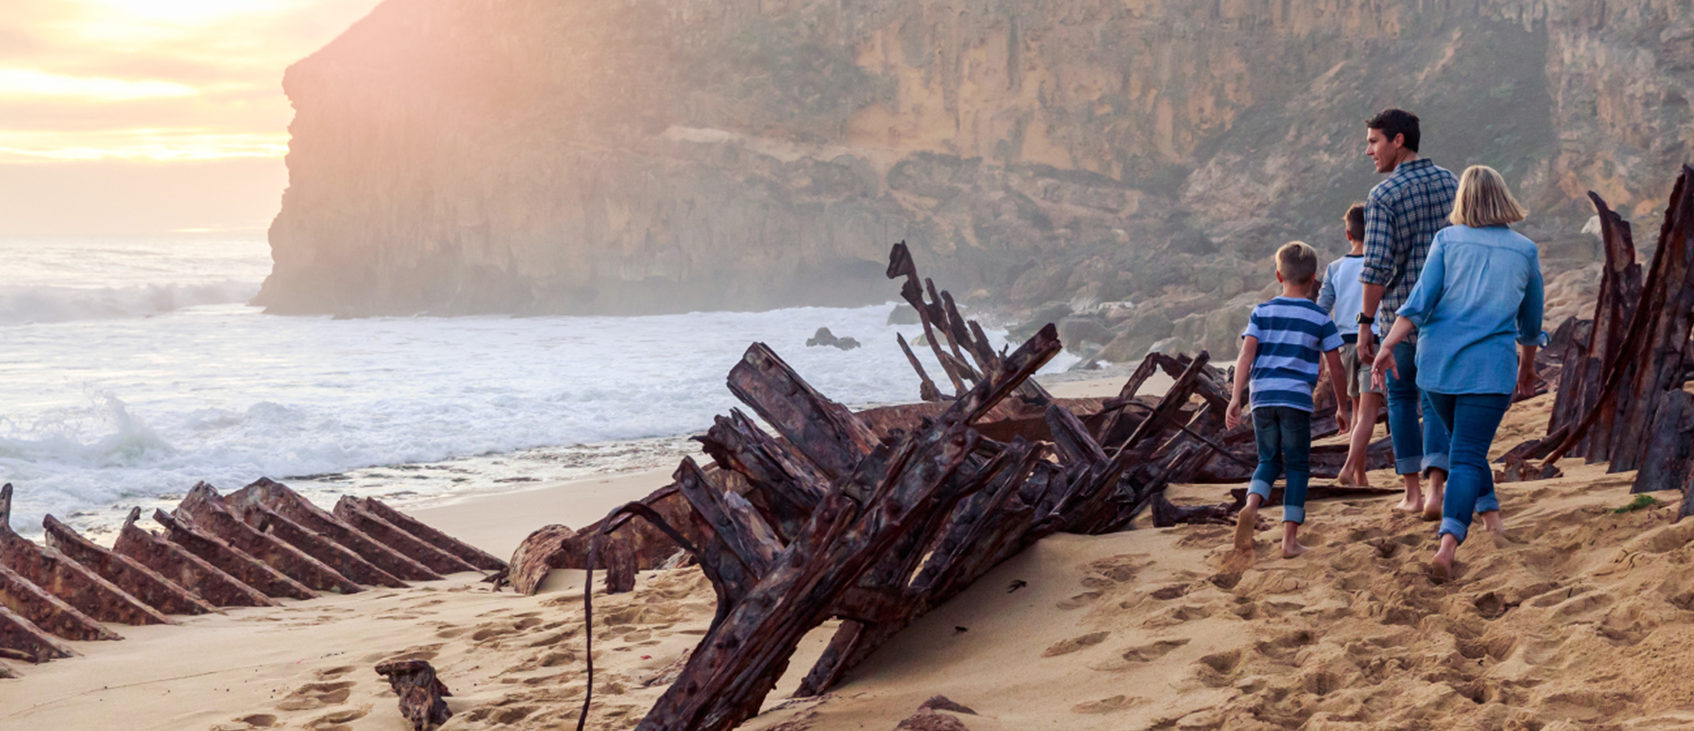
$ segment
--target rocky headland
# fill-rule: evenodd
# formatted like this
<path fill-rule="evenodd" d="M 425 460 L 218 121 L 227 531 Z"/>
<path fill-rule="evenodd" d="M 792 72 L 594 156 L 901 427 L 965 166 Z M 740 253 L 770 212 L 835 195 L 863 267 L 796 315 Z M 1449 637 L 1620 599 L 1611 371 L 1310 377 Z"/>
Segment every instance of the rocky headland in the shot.
<path fill-rule="evenodd" d="M 1484 162 L 1502 170 L 1535 214 L 1524 231 L 1541 242 L 1554 278 L 1552 301 L 1584 301 L 1596 252 L 1584 191 L 1592 189 L 1649 231 L 1677 166 L 1694 156 L 1694 19 L 1684 0 L 1487 2 L 1282 0 L 1105 2 L 701 0 L 559 3 L 536 0 L 388 0 L 330 44 L 287 70 L 283 84 L 294 105 L 288 188 L 270 234 L 275 266 L 256 302 L 277 313 L 394 314 L 534 313 L 627 314 L 887 301 L 895 290 L 881 275 L 889 243 L 906 239 L 927 271 L 1006 323 L 1058 321 L 1070 346 L 1108 360 L 1132 360 L 1153 346 L 1230 352 L 1250 304 L 1265 295 L 1271 252 L 1290 238 L 1312 242 L 1326 258 L 1342 253 L 1339 215 L 1378 179 L 1363 155 L 1363 117 L 1393 104 L 1425 117 L 1424 153 L 1449 168 Z"/>

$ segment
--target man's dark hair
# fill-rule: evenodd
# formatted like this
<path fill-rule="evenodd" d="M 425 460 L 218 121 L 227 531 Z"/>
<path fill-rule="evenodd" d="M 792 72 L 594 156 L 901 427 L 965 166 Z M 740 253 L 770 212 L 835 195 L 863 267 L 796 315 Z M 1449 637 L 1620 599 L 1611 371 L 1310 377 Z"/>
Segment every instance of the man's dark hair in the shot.
<path fill-rule="evenodd" d="M 1414 114 L 1397 108 L 1393 108 L 1381 112 L 1365 122 L 1368 128 L 1381 131 L 1391 142 L 1396 135 L 1404 135 L 1403 146 L 1416 153 L 1419 149 L 1420 135 L 1419 118 Z"/>
<path fill-rule="evenodd" d="M 1351 205 L 1344 215 L 1344 220 L 1348 237 L 1353 241 L 1363 241 L 1365 232 L 1365 204 L 1356 202 Z"/>

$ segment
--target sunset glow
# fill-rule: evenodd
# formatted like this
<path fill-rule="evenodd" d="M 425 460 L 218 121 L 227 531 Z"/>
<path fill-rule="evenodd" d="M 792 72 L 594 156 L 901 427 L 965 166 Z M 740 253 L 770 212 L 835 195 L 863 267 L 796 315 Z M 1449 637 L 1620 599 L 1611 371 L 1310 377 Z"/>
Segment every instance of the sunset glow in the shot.
<path fill-rule="evenodd" d="M 50 227 L 23 223 L 53 208 L 31 203 L 34 178 L 88 177 L 88 188 L 117 195 L 101 165 L 123 165 L 131 176 L 136 165 L 158 167 L 154 179 L 171 180 L 178 165 L 203 166 L 182 178 L 204 186 L 204 165 L 222 160 L 273 166 L 268 173 L 246 163 L 229 168 L 270 181 L 280 178 L 293 111 L 280 86 L 286 67 L 315 51 L 370 11 L 379 0 L 6 0 L 7 12 L 0 16 L 0 185 L 0 231 Z M 219 211 L 212 217 L 185 216 L 176 228 L 235 225 L 261 227 L 267 222 L 246 211 L 236 223 Z M 169 195 L 168 185 L 121 193 L 142 198 Z M 279 189 L 248 208 L 274 212 Z M 188 196 L 176 196 L 159 205 L 187 206 Z M 231 188 L 255 188 L 254 180 L 231 181 Z"/>

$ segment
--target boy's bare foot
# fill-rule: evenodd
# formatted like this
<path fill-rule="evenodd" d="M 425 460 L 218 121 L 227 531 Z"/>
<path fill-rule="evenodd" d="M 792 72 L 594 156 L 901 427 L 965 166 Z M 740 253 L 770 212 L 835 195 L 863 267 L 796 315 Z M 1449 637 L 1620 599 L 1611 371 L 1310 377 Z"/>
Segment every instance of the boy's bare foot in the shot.
<path fill-rule="evenodd" d="M 1308 547 L 1296 541 L 1291 542 L 1285 541 L 1282 546 L 1282 557 L 1285 559 L 1292 559 L 1310 550 Z"/>
<path fill-rule="evenodd" d="M 1247 507 L 1238 512 L 1234 534 L 1234 547 L 1239 551 L 1251 552 L 1253 546 L 1253 534 L 1256 529 L 1257 517 L 1257 509 L 1253 507 Z"/>

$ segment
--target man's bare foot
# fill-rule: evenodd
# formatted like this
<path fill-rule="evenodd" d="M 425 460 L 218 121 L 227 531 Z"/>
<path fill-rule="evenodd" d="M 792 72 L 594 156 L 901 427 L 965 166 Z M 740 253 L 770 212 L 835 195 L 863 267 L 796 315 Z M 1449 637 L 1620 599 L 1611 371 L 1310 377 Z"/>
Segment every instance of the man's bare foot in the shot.
<path fill-rule="evenodd" d="M 1253 537 L 1257 521 L 1256 508 L 1248 507 L 1238 512 L 1234 534 L 1234 546 L 1237 550 L 1250 552 L 1253 547 Z"/>
<path fill-rule="evenodd" d="M 1421 496 L 1414 494 L 1407 494 L 1400 503 L 1395 506 L 1396 510 L 1409 513 L 1416 513 L 1422 510 L 1422 503 Z"/>
<path fill-rule="evenodd" d="M 1296 541 L 1291 542 L 1285 541 L 1282 546 L 1282 557 L 1285 559 L 1292 559 L 1308 551 L 1308 547 Z"/>

